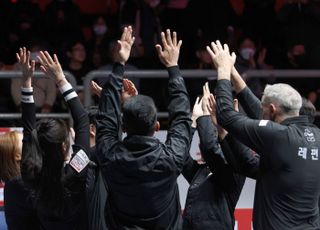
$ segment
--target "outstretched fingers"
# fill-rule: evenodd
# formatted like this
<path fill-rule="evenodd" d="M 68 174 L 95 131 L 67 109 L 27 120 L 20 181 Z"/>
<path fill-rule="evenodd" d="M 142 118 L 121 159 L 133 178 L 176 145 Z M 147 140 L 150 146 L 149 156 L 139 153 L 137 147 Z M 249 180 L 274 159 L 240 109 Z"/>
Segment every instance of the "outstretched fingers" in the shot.
<path fill-rule="evenodd" d="M 170 46 L 174 45 L 173 44 L 172 40 L 171 35 L 170 29 L 167 29 L 166 32 L 166 36 L 167 44 Z"/>

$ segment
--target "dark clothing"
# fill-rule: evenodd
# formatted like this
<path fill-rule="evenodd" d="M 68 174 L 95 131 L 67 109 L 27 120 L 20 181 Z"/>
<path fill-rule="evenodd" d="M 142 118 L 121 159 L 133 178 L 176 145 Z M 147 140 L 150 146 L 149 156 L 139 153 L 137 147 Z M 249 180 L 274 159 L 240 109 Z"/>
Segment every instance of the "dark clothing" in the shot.
<path fill-rule="evenodd" d="M 85 202 L 85 193 L 86 169 L 84 169 L 79 173 L 68 164 L 63 169 L 63 179 L 61 179 L 64 187 L 66 191 L 65 192 L 62 203 L 57 204 L 59 211 L 55 208 L 48 207 L 46 203 L 37 200 L 37 195 L 34 197 L 38 216 L 41 227 L 41 229 L 86 229 L 87 218 Z M 21 167 L 21 174 L 25 184 L 32 188 L 34 195 L 41 189 L 41 182 L 40 178 L 43 176 L 41 172 L 35 173 L 34 163 L 39 161 L 39 153 L 32 151 L 28 151 L 26 150 L 34 145 L 34 136 L 36 132 L 35 106 L 34 103 L 24 103 L 22 100 L 22 120 L 24 129 L 23 134 L 23 145 Z M 83 150 L 85 152 L 89 152 L 89 121 L 88 116 L 81 103 L 78 97 L 73 97 L 67 101 L 70 108 L 74 123 L 75 137 L 75 145 L 73 145 L 73 152 L 71 159 L 74 157 L 79 150 Z M 73 89 L 66 91 L 65 99 L 70 94 L 74 93 Z"/>
<path fill-rule="evenodd" d="M 320 133 L 319 129 L 315 126 L 309 123 L 307 117 L 301 116 L 289 118 L 285 120 L 280 124 L 271 121 L 250 119 L 243 115 L 234 111 L 231 90 L 231 83 L 227 80 L 219 80 L 216 87 L 218 121 L 229 133 L 255 151 L 261 156 L 260 163 L 260 178 L 257 182 L 256 189 L 254 207 L 253 221 L 255 229 L 320 229 L 318 204 L 320 192 L 320 180 L 318 176 L 320 172 L 318 153 Z"/>
<path fill-rule="evenodd" d="M 187 91 L 177 66 L 168 68 L 169 76 L 169 82 L 168 87 L 170 103 L 168 108 L 169 112 L 169 128 L 166 143 L 162 143 L 156 138 L 149 136 L 130 135 L 121 142 L 121 111 L 120 92 L 121 92 L 124 67 L 119 64 L 115 64 L 112 72 L 102 92 L 99 107 L 99 113 L 97 117 L 97 156 L 109 188 L 109 202 L 112 214 L 115 220 L 115 225 L 110 229 L 179 229 L 181 224 L 181 218 L 178 187 L 176 180 L 182 169 L 190 147 L 191 137 L 191 129 L 190 108 Z"/>
<path fill-rule="evenodd" d="M 260 156 L 249 148 L 240 142 L 231 135 L 227 135 L 221 143 L 220 143 L 224 153 L 225 158 L 234 170 L 236 172 L 242 175 L 244 175 L 253 179 L 257 179 L 259 177 L 260 169 Z M 256 97 L 248 87 L 245 87 L 237 96 L 239 102 L 247 116 L 253 119 L 259 119 L 262 115 L 261 104 L 260 100 Z M 226 150 L 229 149 L 229 151 Z"/>
<path fill-rule="evenodd" d="M 5 216 L 7 225 L 9 230 L 31 230 L 29 229 L 35 230 L 40 229 L 36 211 L 34 207 L 33 202 L 29 190 L 26 189 L 21 178 L 17 177 L 10 180 L 5 183 L 4 191 L 5 211 Z"/>
<path fill-rule="evenodd" d="M 227 164 L 225 163 L 222 151 L 217 140 L 217 131 L 212 122 L 210 116 L 202 116 L 197 119 L 197 128 L 200 139 L 200 149 L 206 163 L 204 164 L 199 164 L 189 156 L 182 173 L 190 184 L 187 197 L 184 215 L 183 229 L 197 230 L 210 229 L 234 229 L 234 211 L 246 178 L 234 173 L 232 168 Z"/>

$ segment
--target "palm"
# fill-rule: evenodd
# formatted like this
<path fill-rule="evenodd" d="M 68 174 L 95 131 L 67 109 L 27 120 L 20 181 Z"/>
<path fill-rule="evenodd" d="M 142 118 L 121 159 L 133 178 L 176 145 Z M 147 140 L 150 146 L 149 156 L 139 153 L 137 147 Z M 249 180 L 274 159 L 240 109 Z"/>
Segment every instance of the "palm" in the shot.
<path fill-rule="evenodd" d="M 134 43 L 135 38 L 132 35 L 132 28 L 130 25 L 129 27 L 125 27 L 122 34 L 121 39 L 117 41 L 117 45 L 115 55 L 115 62 L 119 62 L 124 64 L 129 58 L 131 50 L 131 48 Z"/>

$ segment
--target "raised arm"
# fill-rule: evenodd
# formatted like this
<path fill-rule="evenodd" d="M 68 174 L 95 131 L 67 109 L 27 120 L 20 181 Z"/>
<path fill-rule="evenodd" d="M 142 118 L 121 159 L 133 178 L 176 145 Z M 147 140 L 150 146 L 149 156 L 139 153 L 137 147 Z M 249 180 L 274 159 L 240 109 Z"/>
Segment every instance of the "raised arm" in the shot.
<path fill-rule="evenodd" d="M 191 135 L 191 123 L 190 104 L 188 95 L 183 78 L 180 73 L 178 65 L 179 54 L 182 41 L 177 42 L 177 35 L 174 31 L 171 36 L 170 30 L 166 30 L 166 36 L 162 31 L 161 38 L 163 47 L 157 43 L 156 47 L 160 61 L 165 65 L 169 73 L 169 82 L 168 84 L 169 100 L 168 110 L 169 114 L 169 128 L 166 143 L 165 143 L 177 167 L 177 171 L 181 172 L 185 160 L 189 153 L 190 145 L 192 136 Z"/>
<path fill-rule="evenodd" d="M 79 99 L 76 93 L 69 82 L 67 81 L 60 64 L 58 58 L 54 53 L 53 59 L 47 51 L 43 52 L 41 50 L 39 58 L 41 64 L 41 68 L 45 75 L 55 81 L 61 93 L 68 104 L 71 112 L 74 123 L 75 139 L 75 145 L 82 149 L 87 153 L 89 152 L 89 121 L 88 116 Z"/>
<path fill-rule="evenodd" d="M 23 135 L 22 157 L 21 162 L 21 175 L 25 183 L 33 187 L 37 186 L 39 180 L 39 176 L 42 166 L 42 154 L 38 151 L 39 147 L 39 144 L 37 144 L 37 136 L 35 128 L 36 122 L 35 111 L 35 107 L 33 95 L 32 80 L 33 74 L 35 67 L 35 62 L 30 60 L 30 51 L 27 51 L 25 47 L 19 49 L 19 53 L 16 54 L 18 62 L 22 70 L 23 75 L 21 81 L 21 105 L 22 113 Z"/>
<path fill-rule="evenodd" d="M 262 121 L 251 119 L 235 111 L 233 107 L 233 100 L 231 90 L 231 84 L 230 80 L 231 70 L 235 61 L 235 54 L 230 55 L 228 47 L 225 43 L 223 48 L 218 40 L 216 44 L 212 42 L 212 48 L 206 47 L 211 56 L 214 64 L 216 66 L 218 74 L 218 80 L 216 90 L 217 112 L 218 123 L 223 126 L 229 133 L 246 145 L 261 155 L 265 153 L 265 146 L 272 146 L 272 142 L 274 139 L 275 135 L 279 136 L 279 139 L 284 138 L 280 131 L 285 129 L 282 126 L 276 123 L 262 120 Z M 274 131 L 278 129 L 278 133 Z"/>
<path fill-rule="evenodd" d="M 122 132 L 121 129 L 121 93 L 123 85 L 124 65 L 128 59 L 130 55 L 131 48 L 133 44 L 135 39 L 132 35 L 132 30 L 131 26 L 124 28 L 121 39 L 117 41 L 115 54 L 114 57 L 114 63 L 112 72 L 102 90 L 100 99 L 99 104 L 99 110 L 96 121 L 97 134 L 96 138 L 97 148 L 97 157 L 102 165 L 107 159 L 107 154 L 109 149 L 112 148 L 115 143 L 121 139 Z"/>
<path fill-rule="evenodd" d="M 257 98 L 247 86 L 243 79 L 234 66 L 233 67 L 231 71 L 231 81 L 233 86 L 235 90 L 240 103 L 248 117 L 252 118 L 253 119 L 258 119 L 262 116 L 261 104 L 260 100 Z"/>

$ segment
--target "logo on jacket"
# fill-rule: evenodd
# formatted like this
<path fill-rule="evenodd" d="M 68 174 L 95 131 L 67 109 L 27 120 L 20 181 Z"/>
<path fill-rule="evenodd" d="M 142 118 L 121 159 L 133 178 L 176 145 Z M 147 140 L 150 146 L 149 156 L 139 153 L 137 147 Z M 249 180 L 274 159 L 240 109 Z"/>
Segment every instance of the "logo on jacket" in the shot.
<path fill-rule="evenodd" d="M 304 131 L 304 135 L 306 138 L 308 142 L 315 142 L 315 138 L 313 132 L 312 133 L 309 129 L 305 129 Z"/>

